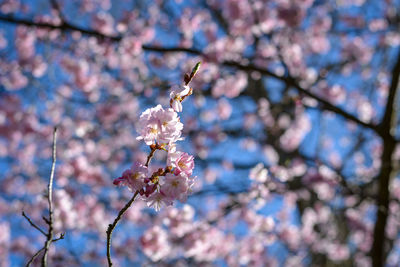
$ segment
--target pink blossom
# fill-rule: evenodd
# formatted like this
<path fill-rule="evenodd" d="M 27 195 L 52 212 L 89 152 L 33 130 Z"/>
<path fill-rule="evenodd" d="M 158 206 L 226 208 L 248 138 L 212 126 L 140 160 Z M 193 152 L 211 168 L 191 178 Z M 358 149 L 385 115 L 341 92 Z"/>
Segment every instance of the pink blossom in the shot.
<path fill-rule="evenodd" d="M 7 90 L 13 91 L 14 90 L 18 90 L 23 88 L 27 86 L 28 82 L 28 81 L 27 77 L 23 75 L 19 69 L 13 69 L 9 74 L 9 75 L 1 77 L 0 81 L 4 86 Z"/>
<path fill-rule="evenodd" d="M 168 173 L 166 175 L 160 190 L 164 195 L 173 199 L 185 199 L 189 188 L 189 183 L 188 178 L 185 173 L 182 173 L 178 175 L 173 175 L 175 174 Z"/>
<path fill-rule="evenodd" d="M 0 253 L 2 256 L 2 261 L 0 264 L 0 266 L 11 266 L 9 265 L 8 256 L 10 247 L 11 235 L 11 228 L 8 222 L 6 221 L 2 222 L 0 222 Z"/>
<path fill-rule="evenodd" d="M 225 120 L 230 118 L 232 111 L 232 107 L 229 102 L 225 99 L 220 99 L 218 102 L 217 106 L 218 114 L 220 118 L 220 119 Z"/>
<path fill-rule="evenodd" d="M 54 227 L 57 231 L 61 231 L 70 228 L 76 228 L 77 226 L 78 214 L 74 207 L 75 203 L 69 194 L 65 190 L 62 189 L 54 191 L 54 195 L 55 204 L 58 208 L 54 210 L 54 215 L 56 219 L 54 221 Z"/>
<path fill-rule="evenodd" d="M 134 57 L 140 55 L 140 54 L 142 51 L 142 43 L 141 39 L 133 36 L 128 36 L 123 38 L 120 48 L 122 54 L 126 54 Z"/>
<path fill-rule="evenodd" d="M 241 265 L 252 266 L 270 266 L 266 264 L 264 255 L 265 253 L 264 241 L 261 236 L 257 235 L 251 235 L 253 236 L 248 236 L 241 240 L 238 253 L 239 255 L 239 262 Z"/>
<path fill-rule="evenodd" d="M 15 43 L 20 61 L 25 62 L 29 60 L 34 56 L 35 52 L 35 48 L 36 36 L 33 31 L 29 30 L 29 28 L 23 27 L 17 27 L 16 34 L 16 38 Z"/>
<path fill-rule="evenodd" d="M 167 143 L 174 142 L 180 139 L 181 132 L 183 128 L 183 124 L 179 121 L 179 118 L 177 114 L 173 109 L 169 108 L 165 110 L 162 109 L 157 111 L 156 116 L 158 120 L 160 125 L 161 131 L 160 135 L 158 137 L 158 141 L 161 143 Z"/>
<path fill-rule="evenodd" d="M 124 171 L 121 177 L 115 179 L 113 183 L 116 185 L 126 185 L 132 191 L 140 190 L 146 185 L 144 181 L 148 174 L 148 170 L 147 167 L 138 162 L 135 162 L 130 169 Z"/>
<path fill-rule="evenodd" d="M 350 254 L 350 252 L 348 246 L 345 244 L 332 243 L 327 246 L 328 257 L 332 260 L 336 262 L 344 261 L 345 260 L 349 258 Z"/>
<path fill-rule="evenodd" d="M 159 226 L 154 226 L 146 231 L 140 240 L 143 250 L 144 254 L 148 257 L 153 261 L 158 261 L 163 258 L 167 256 L 170 252 L 170 247 L 168 243 L 168 237 L 166 231 Z"/>
<path fill-rule="evenodd" d="M 282 147 L 285 151 L 292 151 L 297 148 L 311 129 L 311 123 L 310 119 L 306 113 L 302 113 L 298 112 L 300 114 L 296 114 L 296 118 L 295 120 L 280 138 L 280 143 Z"/>
<path fill-rule="evenodd" d="M 172 208 L 167 209 L 165 218 L 163 220 L 163 224 L 168 227 L 168 231 L 174 236 L 178 237 L 178 238 L 182 237 L 186 234 L 191 232 L 195 226 L 193 223 L 194 214 L 195 212 L 193 208 L 189 205 L 185 204 L 182 209 Z"/>
<path fill-rule="evenodd" d="M 109 13 L 101 12 L 94 16 L 92 20 L 93 28 L 94 28 L 104 34 L 108 35 L 112 35 L 114 32 L 114 28 L 113 23 L 114 25 L 114 19 Z"/>
<path fill-rule="evenodd" d="M 183 128 L 183 124 L 179 120 L 177 113 L 171 108 L 164 110 L 161 105 L 157 105 L 156 107 L 148 109 L 141 114 L 137 127 L 137 130 L 140 135 L 136 140 L 144 140 L 147 145 L 151 145 L 155 141 L 162 143 L 167 143 L 174 142 L 180 139 L 181 131 Z"/>
<path fill-rule="evenodd" d="M 263 183 L 267 181 L 268 175 L 268 170 L 263 167 L 265 166 L 261 163 L 259 163 L 253 168 L 251 170 L 249 175 L 250 179 L 254 180 L 258 182 Z"/>
<path fill-rule="evenodd" d="M 148 207 L 152 207 L 156 210 L 154 211 L 160 211 L 161 207 L 165 206 L 169 206 L 172 205 L 173 201 L 170 197 L 165 195 L 165 194 L 159 192 L 155 192 L 146 199 L 145 200 L 147 203 Z"/>
<path fill-rule="evenodd" d="M 175 168 L 174 170 L 174 174 L 178 176 L 181 172 L 188 176 L 191 176 L 194 168 L 194 157 L 184 152 L 178 152 L 177 151 L 175 160 L 171 161 L 171 165 Z"/>
<path fill-rule="evenodd" d="M 205 261 L 213 261 L 220 257 L 226 256 L 233 247 L 234 241 L 230 236 L 226 236 L 223 232 L 218 229 L 207 224 L 200 224 L 191 233 L 185 236 L 184 243 L 184 253 L 185 257 L 193 257 L 195 260 L 200 262 Z"/>
<path fill-rule="evenodd" d="M 246 73 L 244 72 L 239 71 L 234 75 L 228 75 L 222 78 L 218 79 L 215 85 L 212 89 L 212 94 L 214 97 L 218 97 L 224 95 L 229 98 L 233 98 L 239 96 L 240 93 L 244 90 L 247 85 L 247 82 L 248 78 Z"/>
<path fill-rule="evenodd" d="M 12 13 L 16 11 L 20 8 L 21 4 L 19 0 L 4 0 L 0 5 L 0 10 L 5 14 L 7 14 Z"/>

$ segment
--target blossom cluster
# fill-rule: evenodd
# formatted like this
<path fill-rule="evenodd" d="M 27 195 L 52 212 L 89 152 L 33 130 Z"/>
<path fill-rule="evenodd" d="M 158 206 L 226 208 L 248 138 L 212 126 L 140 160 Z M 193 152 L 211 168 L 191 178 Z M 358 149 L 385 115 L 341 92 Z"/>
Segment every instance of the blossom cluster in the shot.
<path fill-rule="evenodd" d="M 123 172 L 122 176 L 115 179 L 113 183 L 116 185 L 126 186 L 133 192 L 137 192 L 148 205 L 152 207 L 157 211 L 163 206 L 172 205 L 174 200 L 185 201 L 192 187 L 194 179 L 192 175 L 194 167 L 194 157 L 185 152 L 178 151 L 176 147 L 176 142 L 182 140 L 181 136 L 183 125 L 177 112 L 182 112 L 182 106 L 181 102 L 192 93 L 192 89 L 188 85 L 188 81 L 179 91 L 172 91 L 170 95 L 170 108 L 164 108 L 160 105 L 145 110 L 141 115 L 137 124 L 138 140 L 142 140 L 149 146 L 151 150 L 146 163 L 136 162 L 128 169 Z M 167 160 L 165 168 L 161 168 L 152 172 L 148 165 L 156 150 L 163 150 L 168 152 Z"/>

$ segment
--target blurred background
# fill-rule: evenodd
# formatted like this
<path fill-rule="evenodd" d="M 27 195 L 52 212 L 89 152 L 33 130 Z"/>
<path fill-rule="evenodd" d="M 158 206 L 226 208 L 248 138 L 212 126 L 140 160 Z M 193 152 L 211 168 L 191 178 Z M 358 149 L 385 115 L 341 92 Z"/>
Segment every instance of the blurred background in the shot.
<path fill-rule="evenodd" d="M 133 194 L 126 188 L 113 186 L 112 181 L 135 161 L 145 162 L 150 149 L 137 139 L 136 124 L 142 111 L 158 104 L 168 107 L 170 90 L 182 84 L 183 76 L 200 60 L 203 65 L 191 84 L 194 94 L 183 102 L 184 141 L 178 143 L 179 149 L 195 156 L 195 186 L 186 203 L 176 203 L 157 212 L 136 200 L 113 233 L 112 256 L 117 266 L 400 266 L 400 255 L 399 104 L 397 90 L 400 71 L 399 1 L 395 0 L 136 0 L 0 0 L 0 266 L 23 266 L 43 246 L 45 238 L 21 216 L 23 210 L 44 230 L 46 225 L 41 218 L 47 214 L 46 190 L 50 174 L 53 127 L 58 126 L 57 157 L 54 190 L 55 227 L 57 235 L 65 231 L 65 238 L 51 245 L 49 266 L 98 266 L 106 264 L 106 229 Z M 152 168 L 163 166 L 167 155 L 157 151 Z M 34 264 L 40 265 L 40 255 Z"/>

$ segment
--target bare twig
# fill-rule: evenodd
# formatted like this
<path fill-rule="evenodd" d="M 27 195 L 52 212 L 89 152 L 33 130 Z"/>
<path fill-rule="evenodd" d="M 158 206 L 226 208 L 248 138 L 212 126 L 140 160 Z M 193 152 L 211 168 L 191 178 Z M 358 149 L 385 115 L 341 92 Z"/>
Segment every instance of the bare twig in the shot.
<path fill-rule="evenodd" d="M 136 197 L 139 193 L 139 191 L 136 191 L 132 197 L 122 209 L 121 209 L 113 223 L 108 225 L 108 228 L 106 232 L 107 236 L 107 258 L 108 264 L 110 267 L 112 266 L 111 251 L 111 243 L 112 233 L 115 228 L 117 224 L 121 219 L 123 215 L 130 207 L 136 198 Z M 151 150 L 148 156 L 145 165 L 147 168 L 155 152 L 158 148 L 158 146 L 156 145 L 151 145 L 150 148 Z"/>
<path fill-rule="evenodd" d="M 48 226 L 49 226 L 48 230 L 47 239 L 44 246 L 44 254 L 42 260 L 42 266 L 47 266 L 47 261 L 48 251 L 53 238 L 54 231 L 53 224 L 53 206 L 52 199 L 54 174 L 55 170 L 56 158 L 56 144 L 57 128 L 54 128 L 53 137 L 53 143 L 52 160 L 52 164 L 50 178 L 48 186 L 48 196 L 47 194 L 48 199 L 49 215 Z"/>
<path fill-rule="evenodd" d="M 65 235 L 65 233 L 61 233 L 59 237 L 52 240 L 52 242 L 56 242 L 60 240 L 64 239 Z"/>
<path fill-rule="evenodd" d="M 27 261 L 26 267 L 29 267 L 30 265 L 36 258 L 44 249 L 44 247 L 43 247 L 37 251 L 31 258 L 28 262 Z"/>
<path fill-rule="evenodd" d="M 47 234 L 38 226 L 26 215 L 24 211 L 23 210 L 22 215 L 23 217 L 27 219 L 27 220 L 31 225 L 31 226 L 35 228 L 44 235 L 46 236 Z"/>
<path fill-rule="evenodd" d="M 154 154 L 157 149 L 154 145 L 154 147 L 150 146 L 151 150 L 148 156 L 146 161 L 145 165 L 147 168 L 151 160 L 154 155 Z"/>
<path fill-rule="evenodd" d="M 134 201 L 139 192 L 140 191 L 136 191 L 135 193 L 126 205 L 122 208 L 118 214 L 118 215 L 112 224 L 109 224 L 107 231 L 106 230 L 107 236 L 107 255 L 108 265 L 111 266 L 112 266 L 112 261 L 110 252 L 111 248 L 111 241 L 112 233 L 117 224 L 120 220 L 124 213 L 127 211 Z"/>
<path fill-rule="evenodd" d="M 26 267 L 29 267 L 30 265 L 36 258 L 45 248 L 43 247 L 37 251 L 31 258 L 26 265 Z M 65 235 L 65 233 L 61 233 L 59 238 L 53 239 L 52 242 L 56 242 L 62 239 L 64 239 Z"/>
<path fill-rule="evenodd" d="M 46 267 L 47 265 L 48 250 L 52 242 L 55 242 L 59 240 L 64 239 L 65 233 L 60 234 L 60 238 L 53 239 L 54 234 L 53 221 L 53 204 L 52 202 L 53 184 L 55 170 L 56 158 L 56 144 L 57 128 L 54 128 L 53 136 L 52 153 L 52 164 L 47 193 L 47 197 L 49 210 L 49 218 L 43 217 L 43 219 L 46 223 L 48 225 L 48 229 L 47 233 L 45 232 L 39 227 L 26 215 L 24 211 L 22 212 L 22 216 L 26 218 L 31 225 L 33 227 L 46 236 L 46 240 L 44 246 L 33 255 L 26 265 L 28 267 L 43 250 L 44 252 L 43 254 L 41 266 Z"/>

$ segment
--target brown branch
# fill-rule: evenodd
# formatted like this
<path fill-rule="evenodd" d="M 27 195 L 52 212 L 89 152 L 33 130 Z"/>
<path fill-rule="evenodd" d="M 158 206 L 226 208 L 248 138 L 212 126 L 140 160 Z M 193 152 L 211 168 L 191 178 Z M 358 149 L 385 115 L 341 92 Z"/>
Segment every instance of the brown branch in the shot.
<path fill-rule="evenodd" d="M 147 168 L 151 160 L 154 155 L 154 154 L 157 149 L 157 147 L 156 147 L 157 145 L 151 145 L 150 148 L 151 150 L 148 156 L 146 161 L 145 165 Z"/>
<path fill-rule="evenodd" d="M 44 247 L 43 247 L 37 251 L 31 258 L 28 262 L 27 261 L 26 267 L 29 267 L 30 265 L 36 258 L 44 249 Z"/>
<path fill-rule="evenodd" d="M 112 36 L 106 35 L 94 30 L 84 28 L 70 23 L 66 21 L 64 21 L 59 25 L 43 22 L 36 22 L 31 20 L 13 17 L 2 14 L 0 14 L 0 21 L 8 23 L 15 24 L 23 25 L 33 27 L 46 28 L 51 30 L 72 31 L 77 31 L 83 34 L 96 37 L 103 40 L 120 41 L 122 38 L 122 36 Z"/>
<path fill-rule="evenodd" d="M 397 60 L 392 72 L 392 80 L 390 86 L 388 98 L 383 118 L 379 126 L 379 133 L 383 141 L 383 152 L 381 158 L 381 170 L 377 177 L 377 181 L 379 181 L 378 190 L 378 196 L 376 201 L 377 211 L 373 237 L 373 242 L 370 253 L 374 267 L 384 266 L 386 261 L 387 253 L 385 245 L 387 240 L 385 233 L 388 215 L 386 211 L 388 210 L 390 193 L 389 189 L 391 174 L 392 176 L 393 166 L 391 163 L 392 156 L 396 143 L 394 138 L 391 133 L 392 127 L 392 121 L 394 117 L 394 108 L 397 89 L 399 85 L 400 67 L 400 52 L 399 50 Z"/>
<path fill-rule="evenodd" d="M 236 62 L 228 61 L 223 63 L 224 65 L 234 67 L 246 71 L 255 71 L 259 72 L 264 75 L 272 77 L 283 82 L 297 90 L 298 92 L 307 96 L 315 100 L 320 104 L 322 109 L 332 112 L 343 117 L 348 120 L 372 130 L 378 131 L 378 127 L 376 125 L 364 122 L 355 116 L 340 108 L 332 104 L 328 101 L 314 94 L 307 89 L 303 88 L 299 85 L 296 82 L 293 78 L 288 77 L 280 76 L 268 70 L 250 64 L 248 65 L 243 65 Z"/>
<path fill-rule="evenodd" d="M 123 215 L 130 207 L 134 201 L 139 192 L 140 191 L 136 191 L 132 197 L 128 202 L 120 211 L 118 214 L 118 215 L 112 224 L 109 224 L 107 231 L 106 230 L 107 236 L 107 257 L 108 265 L 111 267 L 112 265 L 112 261 L 110 252 L 111 248 L 111 241 L 112 233 L 116 226 L 118 222 L 119 222 Z"/>
<path fill-rule="evenodd" d="M 46 247 L 43 247 L 37 251 L 31 258 L 28 262 L 27 261 L 26 267 L 29 267 L 30 265 L 36 258 L 45 248 Z M 52 242 L 56 242 L 62 239 L 64 239 L 65 235 L 65 233 L 61 233 L 59 238 L 53 239 Z"/>
<path fill-rule="evenodd" d="M 142 48 L 143 50 L 153 52 L 159 52 L 163 53 L 168 52 L 183 52 L 191 54 L 204 56 L 202 53 L 202 51 L 192 48 L 178 47 L 164 47 L 148 45 L 143 45 Z"/>
<path fill-rule="evenodd" d="M 296 89 L 300 93 L 305 95 L 319 102 L 321 108 L 339 115 L 357 124 L 377 132 L 379 131 L 376 125 L 364 122 L 355 116 L 340 108 L 332 104 L 328 101 L 314 94 L 306 88 L 302 88 L 295 80 L 289 77 L 280 76 L 266 69 L 261 68 L 251 64 L 247 65 L 232 61 L 225 61 L 220 64 L 224 66 L 235 67 L 235 68 L 247 71 L 257 71 L 264 75 L 269 76 L 284 82 L 288 85 Z M 80 27 L 65 21 L 63 21 L 61 25 L 56 25 L 48 23 L 38 22 L 34 22 L 29 20 L 16 18 L 0 14 L 0 21 L 16 24 L 22 24 L 27 26 L 31 26 L 68 31 L 78 31 L 83 34 L 96 37 L 103 40 L 109 40 L 114 42 L 118 42 L 122 40 L 123 36 L 111 36 L 103 34 L 97 31 Z M 143 45 L 142 49 L 146 51 L 163 53 L 170 52 L 183 52 L 201 56 L 205 56 L 202 51 L 193 48 L 177 47 L 164 47 L 148 45 Z"/>
<path fill-rule="evenodd" d="M 44 235 L 46 236 L 47 234 L 38 226 L 26 215 L 24 211 L 22 211 L 22 215 L 31 225 L 31 226 L 35 228 Z"/>

